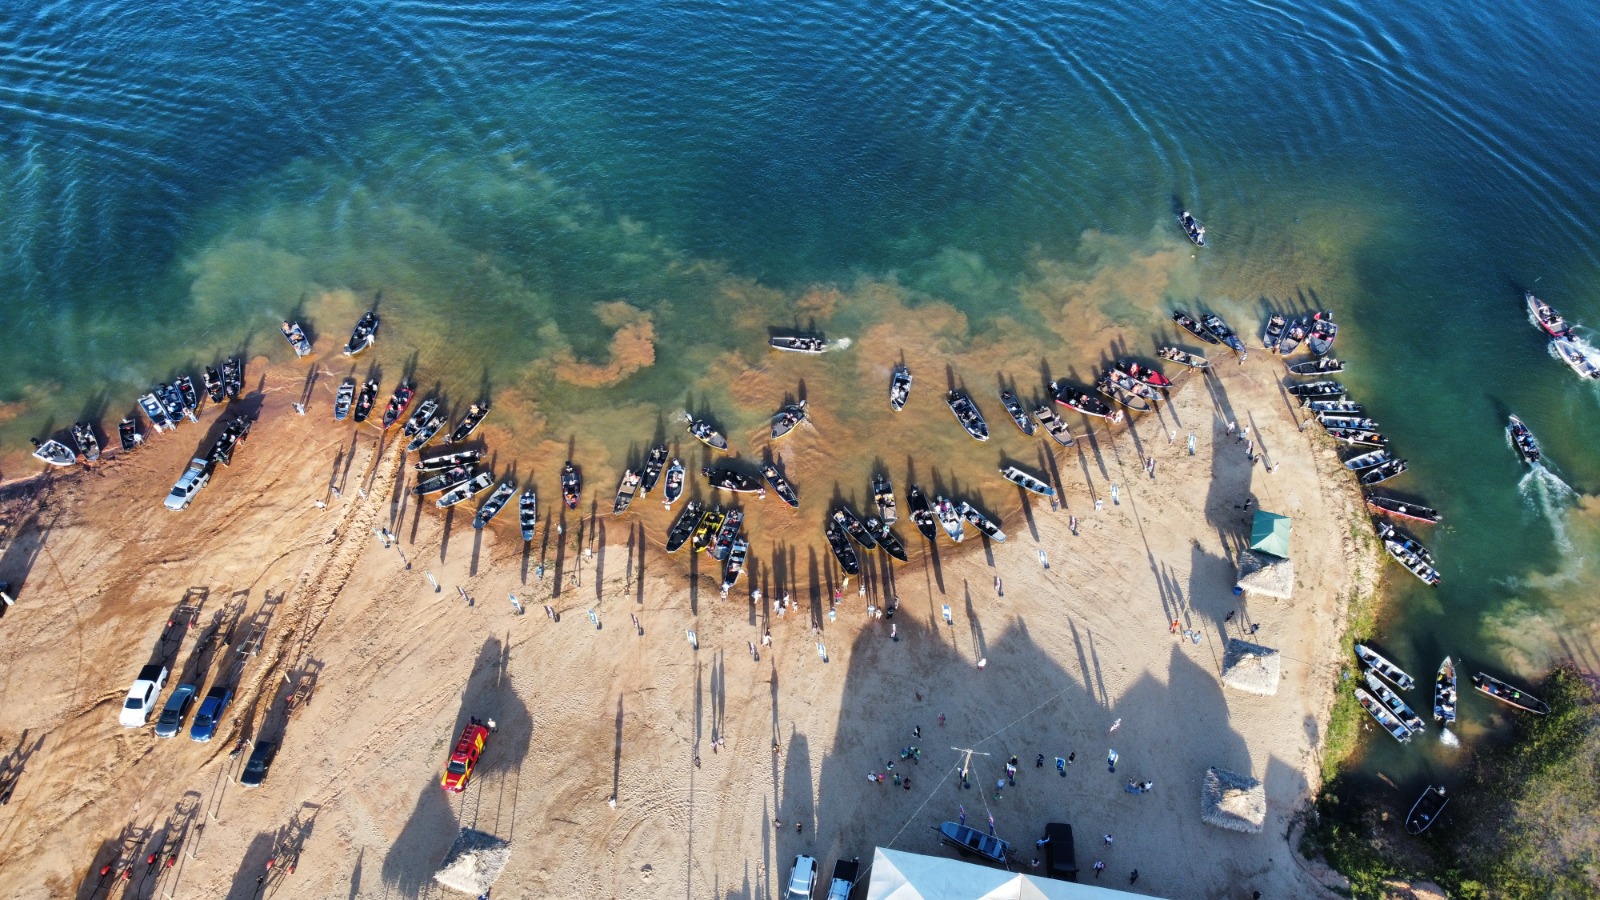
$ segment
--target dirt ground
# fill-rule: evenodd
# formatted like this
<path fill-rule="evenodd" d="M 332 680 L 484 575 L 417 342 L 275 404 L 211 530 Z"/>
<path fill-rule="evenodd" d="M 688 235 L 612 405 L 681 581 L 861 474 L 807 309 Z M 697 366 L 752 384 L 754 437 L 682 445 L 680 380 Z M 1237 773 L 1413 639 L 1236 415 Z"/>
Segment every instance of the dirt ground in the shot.
<path fill-rule="evenodd" d="M 9 487 L 0 577 L 14 582 L 17 602 L 0 620 L 0 752 L 23 771 L 0 817 L 0 894 L 10 897 L 445 898 L 430 877 L 461 825 L 510 840 L 510 863 L 493 897 L 776 897 L 795 854 L 871 859 L 873 845 L 939 854 L 932 827 L 961 815 L 1017 844 L 1025 865 L 1045 821 L 1074 824 L 1080 866 L 1106 861 L 1105 884 L 1171 897 L 1314 896 L 1286 841 L 1290 820 L 1312 789 L 1335 676 L 1336 633 L 1352 573 L 1350 482 L 1282 393 L 1276 357 L 1182 381 L 1166 409 L 1053 454 L 1066 508 L 1004 493 L 1006 542 L 927 545 L 904 518 L 896 530 L 916 549 L 909 565 L 873 560 L 865 594 L 844 585 L 815 528 L 752 535 L 753 576 L 722 600 L 706 560 L 662 549 L 670 514 L 650 497 L 621 519 L 595 512 L 590 495 L 609 510 L 608 476 L 595 478 L 580 514 L 558 515 L 554 484 L 542 485 L 540 534 L 526 548 L 517 536 L 515 503 L 489 530 L 472 530 L 470 509 L 422 509 L 409 492 L 409 459 L 376 432 L 293 412 L 300 374 L 252 360 L 261 386 L 240 403 L 260 420 L 236 460 L 180 515 L 159 504 L 198 440 L 221 429 L 217 413 L 94 469 Z M 160 658 L 175 668 L 170 683 L 233 681 L 238 697 L 212 743 L 119 727 L 118 706 L 140 665 Z M 1233 596 L 1233 558 L 1249 535 L 1246 497 L 1294 519 L 1295 600 L 1275 603 Z M 1270 805 L 1265 832 L 1246 836 L 1201 824 L 1201 778 L 1212 764 L 1262 779 Z M 1225 640 L 1259 624 L 1256 641 L 1282 650 L 1283 682 L 1273 698 L 1224 691 L 1218 677 Z M 498 727 L 466 792 L 447 795 L 437 783 L 453 741 L 469 716 L 494 719 Z M 235 782 L 251 749 L 241 739 L 282 741 L 265 785 L 248 790 Z M 1265 463 L 1253 466 L 1225 423 L 1249 424 Z M 1019 759 L 1015 784 L 995 789 L 1010 755 Z M 893 595 L 900 603 L 892 620 L 867 617 Z M 911 777 L 909 786 L 868 781 L 869 772 Z M 1129 778 L 1156 783 L 1148 795 L 1123 791 Z M 776 618 L 770 600 L 788 593 L 795 607 Z M 1171 633 L 1173 619 L 1198 632 L 1198 644 Z"/>

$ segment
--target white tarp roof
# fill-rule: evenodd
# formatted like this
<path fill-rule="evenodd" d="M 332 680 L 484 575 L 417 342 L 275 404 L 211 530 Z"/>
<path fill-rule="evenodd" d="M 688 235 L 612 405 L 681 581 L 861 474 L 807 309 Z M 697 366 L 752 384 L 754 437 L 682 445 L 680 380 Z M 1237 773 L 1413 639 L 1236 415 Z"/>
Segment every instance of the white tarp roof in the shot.
<path fill-rule="evenodd" d="M 1118 898 L 1151 897 L 1087 884 L 1066 882 L 1034 875 L 1009 872 L 992 866 L 970 863 L 956 859 L 928 856 L 878 847 L 875 851 L 866 900 L 1114 900 Z"/>

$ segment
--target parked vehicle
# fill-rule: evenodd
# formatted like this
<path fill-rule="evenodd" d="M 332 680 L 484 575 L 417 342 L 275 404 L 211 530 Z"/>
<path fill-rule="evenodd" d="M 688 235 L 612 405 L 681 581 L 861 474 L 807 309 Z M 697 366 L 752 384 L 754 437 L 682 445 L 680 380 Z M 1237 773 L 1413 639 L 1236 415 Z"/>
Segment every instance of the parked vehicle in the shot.
<path fill-rule="evenodd" d="M 251 788 L 260 786 L 266 779 L 278 748 L 277 743 L 272 741 L 260 741 L 255 744 L 253 752 L 249 758 L 239 779 L 240 786 Z"/>
<path fill-rule="evenodd" d="M 446 791 L 457 793 L 464 791 L 474 769 L 485 747 L 493 726 L 493 721 L 471 718 L 463 730 L 452 752 L 440 784 Z"/>
<path fill-rule="evenodd" d="M 177 512 L 186 509 L 200 490 L 209 482 L 214 466 L 208 459 L 194 458 L 174 486 L 165 501 L 166 508 Z"/>
<path fill-rule="evenodd" d="M 191 740 L 202 742 L 210 741 L 214 736 L 222 716 L 232 699 L 232 689 L 224 685 L 214 685 L 203 700 L 191 724 L 190 733 Z"/>
<path fill-rule="evenodd" d="M 155 729 L 155 735 L 159 738 L 168 738 L 176 736 L 182 729 L 182 725 L 197 692 L 197 686 L 192 684 L 182 684 L 176 688 L 170 696 L 159 717 Z"/>
<path fill-rule="evenodd" d="M 120 723 L 125 727 L 135 728 L 142 727 L 146 724 L 169 674 L 166 666 L 157 664 L 143 666 L 127 694 L 119 718 Z"/>
<path fill-rule="evenodd" d="M 812 892 L 815 886 L 817 871 L 817 864 L 814 858 L 800 854 L 796 859 L 791 871 L 791 876 L 785 896 L 786 900 L 812 900 Z"/>

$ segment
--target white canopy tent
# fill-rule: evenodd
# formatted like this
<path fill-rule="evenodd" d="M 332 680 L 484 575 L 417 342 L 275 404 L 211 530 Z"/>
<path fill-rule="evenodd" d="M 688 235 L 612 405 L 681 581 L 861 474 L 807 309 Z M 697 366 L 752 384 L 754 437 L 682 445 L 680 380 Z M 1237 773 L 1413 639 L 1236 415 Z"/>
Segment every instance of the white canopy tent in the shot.
<path fill-rule="evenodd" d="M 1115 900 L 1153 895 L 1130 893 L 1088 884 L 1067 882 L 1029 874 L 1008 872 L 991 866 L 965 862 L 957 859 L 928 856 L 878 847 L 875 851 L 866 900 Z"/>

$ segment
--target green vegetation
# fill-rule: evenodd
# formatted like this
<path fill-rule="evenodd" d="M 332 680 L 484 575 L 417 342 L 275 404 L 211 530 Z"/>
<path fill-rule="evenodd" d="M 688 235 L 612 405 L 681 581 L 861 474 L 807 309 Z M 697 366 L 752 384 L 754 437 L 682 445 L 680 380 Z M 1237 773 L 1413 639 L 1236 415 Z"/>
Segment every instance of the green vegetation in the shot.
<path fill-rule="evenodd" d="M 1370 635 L 1375 628 L 1378 606 L 1377 575 L 1366 573 L 1366 565 L 1381 565 L 1382 554 L 1379 550 L 1369 522 L 1364 515 L 1358 514 L 1351 520 L 1350 537 L 1359 550 L 1346 613 L 1347 626 L 1341 638 L 1342 659 L 1346 661 L 1340 672 L 1341 681 L 1330 716 L 1322 751 L 1321 776 L 1325 785 L 1333 781 L 1346 760 L 1354 753 L 1358 745 L 1365 714 L 1348 689 L 1348 679 L 1359 674 L 1354 666 L 1354 644 L 1358 638 Z"/>

